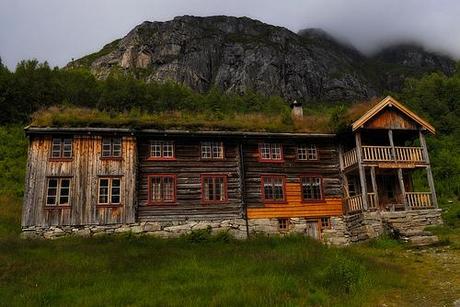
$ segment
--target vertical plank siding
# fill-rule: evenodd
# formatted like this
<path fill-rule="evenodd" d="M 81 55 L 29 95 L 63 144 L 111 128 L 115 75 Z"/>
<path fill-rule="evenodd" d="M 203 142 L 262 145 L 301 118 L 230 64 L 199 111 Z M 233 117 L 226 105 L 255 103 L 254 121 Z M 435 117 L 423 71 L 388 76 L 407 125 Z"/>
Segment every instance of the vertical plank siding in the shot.
<path fill-rule="evenodd" d="M 82 225 L 97 224 L 129 223 L 135 221 L 136 177 L 135 167 L 137 158 L 135 138 L 131 136 L 123 136 L 122 141 L 122 158 L 117 160 L 101 160 L 101 136 L 77 135 L 73 139 L 73 157 L 71 161 L 49 161 L 52 140 L 52 136 L 30 136 L 27 173 L 23 211 L 22 226 Z M 47 179 L 54 176 L 71 178 L 70 187 L 70 208 L 45 208 L 47 184 Z M 121 176 L 121 205 L 116 207 L 102 207 L 97 205 L 98 199 L 98 179 L 102 176 Z"/>
<path fill-rule="evenodd" d="M 139 165 L 138 198 L 139 202 L 138 213 L 138 220 L 143 221 L 166 220 L 201 219 L 220 219 L 242 217 L 241 199 L 239 145 L 238 140 L 221 140 L 214 137 L 204 138 L 171 137 L 166 140 L 175 142 L 175 160 L 149 160 L 150 147 L 150 140 L 157 140 L 162 139 L 154 136 L 146 136 L 138 139 L 139 157 Z M 176 202 L 172 204 L 149 204 L 148 197 L 148 175 L 169 174 L 176 176 Z M 224 203 L 211 204 L 202 202 L 201 179 L 201 174 L 227 175 L 227 190 L 228 200 Z M 224 151 L 224 159 L 218 160 L 201 160 L 201 141 L 223 141 Z"/>

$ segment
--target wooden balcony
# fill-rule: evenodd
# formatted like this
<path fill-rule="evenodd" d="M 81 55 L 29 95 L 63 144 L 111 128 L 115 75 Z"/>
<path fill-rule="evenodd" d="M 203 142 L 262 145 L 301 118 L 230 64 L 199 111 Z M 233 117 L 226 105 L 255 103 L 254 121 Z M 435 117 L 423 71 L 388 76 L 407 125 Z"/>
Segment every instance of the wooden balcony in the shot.
<path fill-rule="evenodd" d="M 391 146 L 362 146 L 362 155 L 363 163 L 381 162 L 385 162 L 392 163 L 390 162 L 401 163 L 426 163 L 423 153 L 423 147 L 394 147 L 394 154 Z M 353 148 L 353 149 L 343 154 L 343 164 L 344 168 L 350 167 L 358 163 L 358 157 L 357 148 Z"/>
<path fill-rule="evenodd" d="M 432 201 L 432 194 L 429 192 L 406 192 L 405 196 L 407 204 L 407 208 L 410 210 L 426 209 L 433 208 Z M 355 196 L 349 197 L 345 199 L 346 212 L 349 214 L 358 213 L 364 211 L 363 196 L 360 194 Z M 377 202 L 377 197 L 376 193 L 367 193 L 368 197 L 368 211 L 373 211 L 384 208 L 391 211 L 395 210 L 395 204 L 388 205 L 384 206 L 380 206 Z"/>

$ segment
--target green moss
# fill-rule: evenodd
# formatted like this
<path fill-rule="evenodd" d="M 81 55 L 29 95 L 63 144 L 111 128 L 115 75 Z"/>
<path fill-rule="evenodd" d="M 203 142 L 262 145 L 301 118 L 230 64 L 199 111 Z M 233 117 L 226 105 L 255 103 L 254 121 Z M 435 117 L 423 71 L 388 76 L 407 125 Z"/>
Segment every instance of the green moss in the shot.
<path fill-rule="evenodd" d="M 97 59 L 110 53 L 118 48 L 119 43 L 122 39 L 117 39 L 112 42 L 105 45 L 100 51 L 93 53 L 71 62 L 71 66 L 81 66 L 90 67 L 93 62 Z"/>

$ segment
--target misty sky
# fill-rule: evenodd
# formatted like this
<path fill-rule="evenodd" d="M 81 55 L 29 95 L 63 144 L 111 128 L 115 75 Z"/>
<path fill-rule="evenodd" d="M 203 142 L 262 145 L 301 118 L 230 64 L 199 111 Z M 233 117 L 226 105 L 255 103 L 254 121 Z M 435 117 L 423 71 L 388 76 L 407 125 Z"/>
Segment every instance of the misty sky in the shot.
<path fill-rule="evenodd" d="M 98 50 L 106 43 L 123 36 L 136 25 L 146 20 L 155 21 L 165 21 L 179 15 L 197 15 L 201 16 L 218 15 L 246 16 L 279 26 L 283 26 L 295 32 L 303 28 L 318 27 L 351 43 L 362 51 L 368 53 L 389 42 L 409 39 L 420 42 L 431 49 L 447 52 L 458 59 L 460 58 L 460 0 L 253 0 L 79 0 L 0 0 L 0 58 L 12 69 L 20 59 L 36 58 L 41 61 L 47 60 L 52 66 L 62 66 L 71 60 Z"/>

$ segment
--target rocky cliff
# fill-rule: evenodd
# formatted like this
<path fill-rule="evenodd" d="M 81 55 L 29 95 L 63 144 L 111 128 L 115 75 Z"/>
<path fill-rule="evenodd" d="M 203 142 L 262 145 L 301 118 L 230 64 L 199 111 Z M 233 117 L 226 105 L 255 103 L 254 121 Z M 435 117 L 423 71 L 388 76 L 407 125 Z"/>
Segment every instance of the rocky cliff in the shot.
<path fill-rule="evenodd" d="M 363 55 L 354 48 L 340 43 L 323 31 L 316 29 L 309 29 L 294 33 L 284 28 L 270 25 L 244 17 L 240 18 L 223 16 L 204 17 L 182 16 L 166 22 L 145 22 L 137 26 L 124 37 L 107 45 L 100 51 L 72 62 L 67 66 L 89 66 L 94 74 L 101 78 L 105 78 L 114 70 L 126 72 L 149 81 L 153 80 L 158 81 L 171 80 L 187 85 L 198 91 L 205 91 L 214 86 L 226 91 L 240 93 L 253 90 L 265 95 L 279 95 L 287 99 L 332 101 L 365 99 L 375 95 L 384 89 L 394 89 L 401 85 L 402 77 L 428 71 L 440 70 L 446 73 L 454 72 L 455 63 L 451 59 L 419 49 L 399 54 L 398 47 L 382 51 L 371 59 Z M 394 67 L 410 68 L 402 71 Z"/>

